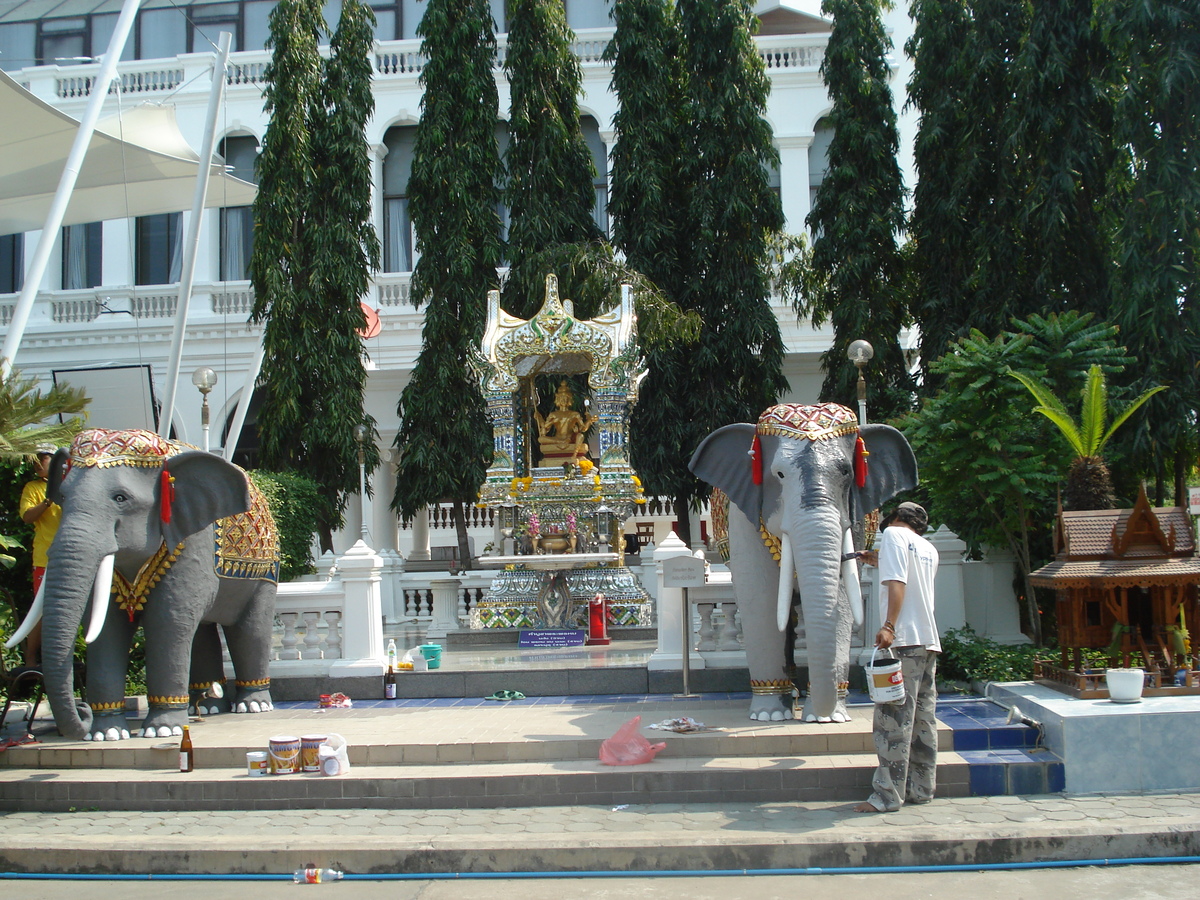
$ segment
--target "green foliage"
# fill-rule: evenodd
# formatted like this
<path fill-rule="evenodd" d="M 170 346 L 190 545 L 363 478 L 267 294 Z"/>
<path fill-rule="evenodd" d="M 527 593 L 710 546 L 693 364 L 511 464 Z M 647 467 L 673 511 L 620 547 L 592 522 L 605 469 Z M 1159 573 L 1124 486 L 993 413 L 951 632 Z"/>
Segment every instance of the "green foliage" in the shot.
<path fill-rule="evenodd" d="M 680 161 L 684 158 L 688 128 L 688 113 L 682 42 L 677 11 L 671 0 L 616 0 L 612 9 L 616 29 L 603 57 L 612 65 L 611 89 L 620 102 L 613 120 L 616 139 L 612 152 L 610 212 L 613 225 L 613 243 L 623 252 L 630 267 L 643 273 L 671 299 L 681 296 L 689 273 L 687 268 L 692 232 L 687 219 L 688 183 L 680 176 Z"/>
<path fill-rule="evenodd" d="M 1128 150 L 1119 162 L 1124 190 L 1111 201 L 1117 229 L 1115 285 L 1109 319 L 1121 328 L 1122 340 L 1140 363 L 1127 373 L 1131 389 L 1137 393 L 1156 383 L 1170 383 L 1171 391 L 1155 396 L 1131 429 L 1124 430 L 1113 443 L 1141 477 L 1153 479 L 1158 504 L 1168 502 L 1164 481 L 1172 484 L 1175 504 L 1186 503 L 1185 483 L 1197 457 L 1196 411 L 1200 408 L 1200 285 L 1200 167 L 1195 152 L 1200 142 L 1200 52 L 1200 6 L 1189 0 L 1113 0 L 1102 7 L 1106 36 L 1120 65 L 1123 84 L 1116 110 L 1115 131 L 1118 145 Z"/>
<path fill-rule="evenodd" d="M 312 538 L 318 527 L 319 489 L 315 482 L 301 474 L 293 472 L 273 472 L 262 470 L 255 470 L 247 473 L 252 483 L 262 492 L 268 503 L 280 538 L 281 563 L 280 580 L 287 581 L 315 571 L 312 549 Z"/>
<path fill-rule="evenodd" d="M 66 445 L 83 426 L 86 407 L 90 401 L 83 391 L 66 385 L 54 385 L 46 392 L 42 391 L 36 378 L 24 377 L 14 368 L 0 383 L 0 456 L 16 456 L 34 453 L 40 444 Z M 46 421 L 61 416 L 70 416 L 65 422 Z"/>
<path fill-rule="evenodd" d="M 426 305 L 421 348 L 412 376 L 398 401 L 401 424 L 394 443 L 398 453 L 397 481 L 392 505 L 406 523 L 424 506 L 445 500 L 454 500 L 462 560 L 469 561 L 461 503 L 474 499 L 490 461 L 491 431 L 477 375 L 469 364 L 483 337 L 488 291 L 498 288 L 497 268 L 502 258 L 498 209 L 501 168 L 495 136 L 499 100 L 493 72 L 496 46 L 488 0 L 431 0 L 419 27 L 426 62 L 420 78 L 423 89 L 422 116 L 417 127 L 409 195 L 419 257 L 413 276 L 412 302 Z"/>
<path fill-rule="evenodd" d="M 530 263 L 529 256 L 557 245 L 592 242 L 603 238 L 591 212 L 595 203 L 593 163 L 579 124 L 580 63 L 570 48 L 575 36 L 567 23 L 564 5 L 558 0 L 510 0 L 505 68 L 511 89 L 510 140 L 504 159 L 508 177 L 506 198 L 510 211 L 508 255 L 511 267 L 503 289 L 503 308 L 519 318 L 530 318 L 543 305 L 546 273 Z M 559 271 L 560 296 L 574 299 L 575 286 Z M 601 312 L 576 303 L 576 315 L 586 320 Z"/>
<path fill-rule="evenodd" d="M 659 35 L 639 50 L 627 32 L 615 50 L 614 67 L 623 65 L 622 55 L 642 67 L 682 46 L 683 75 L 675 66 L 645 87 L 654 93 L 640 97 L 636 73 L 614 73 L 614 82 L 630 112 L 618 144 L 640 133 L 621 174 L 625 197 L 618 204 L 621 240 L 659 273 L 659 285 L 683 310 L 699 314 L 703 322 L 696 343 L 658 348 L 647 354 L 650 372 L 631 420 L 632 461 L 644 479 L 648 493 L 675 497 L 682 531 L 687 508 L 709 492 L 685 467 L 690 455 L 709 432 L 731 422 L 752 421 L 787 388 L 782 374 L 783 344 L 770 302 L 769 278 L 774 238 L 784 222 L 778 198 L 769 186 L 768 169 L 779 164 L 769 124 L 763 119 L 770 85 L 752 36 L 756 23 L 749 3 L 742 0 L 679 0 L 679 37 L 669 14 L 653 12 Z M 635 203 L 640 184 L 629 167 L 639 161 L 653 168 L 669 212 L 686 200 L 683 216 L 655 231 L 648 211 Z M 664 121 L 662 103 L 679 92 L 675 82 L 683 77 L 685 122 Z M 673 185 L 668 174 L 672 146 L 683 147 Z M 635 110 L 650 120 L 644 123 L 632 117 Z"/>
<path fill-rule="evenodd" d="M 1093 15 L 1098 0 L 1040 0 L 1032 5 L 1029 29 L 1013 67 L 1013 100 L 1005 122 L 1010 136 L 1009 152 L 1017 159 L 1025 197 L 1018 210 L 1017 221 L 1025 254 L 1024 288 L 1031 304 L 1041 309 L 1106 312 L 1110 296 L 1111 262 L 1110 231 L 1104 218 L 1108 176 L 1114 159 L 1112 93 L 1107 80 L 1108 56 Z"/>
<path fill-rule="evenodd" d="M 889 417 L 910 408 L 914 386 L 897 336 L 911 318 L 903 286 L 904 272 L 897 236 L 904 226 L 903 187 L 897 156 L 899 141 L 887 58 L 892 46 L 881 21 L 881 0 L 824 0 L 822 10 L 834 23 L 820 71 L 834 106 L 828 116 L 834 131 L 828 154 L 829 166 L 806 223 L 815 235 L 811 262 L 825 276 L 819 295 L 798 300 L 797 312 L 819 326 L 828 320 L 834 327 L 834 341 L 821 358 L 826 375 L 819 398 L 854 407 L 858 372 L 845 353 L 853 340 L 866 338 L 874 347 L 871 405 L 877 419 Z"/>
<path fill-rule="evenodd" d="M 1046 657 L 1046 650 L 1033 645 L 1005 645 L 978 634 L 968 625 L 960 629 L 948 629 L 941 639 L 942 653 L 938 661 L 938 677 L 943 679 L 973 682 L 1002 682 L 1027 681 L 1033 678 L 1035 660 Z"/>
<path fill-rule="evenodd" d="M 365 375 L 361 330 L 365 323 L 359 298 L 367 291 L 369 270 L 378 264 L 379 249 L 370 218 L 371 154 L 363 134 L 374 109 L 370 85 L 373 12 L 355 0 L 344 1 L 329 60 L 322 60 L 317 48 L 325 29 L 319 0 L 281 0 L 270 15 L 272 58 L 265 72 L 265 108 L 271 115 L 258 164 L 259 190 L 255 203 L 256 232 L 250 271 L 255 293 L 253 320 L 264 323 L 263 405 L 259 417 L 263 465 L 274 470 L 302 470 L 320 485 L 319 528 L 323 548 L 332 549 L 331 532 L 342 524 L 348 494 L 358 490 L 356 425 L 368 428 L 366 466 L 371 472 L 379 463 L 374 419 L 363 410 Z"/>
<path fill-rule="evenodd" d="M 931 366 L 945 386 L 918 409 L 895 422 L 908 439 L 920 464 L 922 487 L 930 499 L 931 516 L 949 526 L 978 555 L 984 545 L 1004 547 L 1014 554 L 1024 585 L 1023 597 L 1034 643 L 1041 643 L 1040 612 L 1027 574 L 1050 557 L 1049 537 L 1056 507 L 1055 493 L 1063 468 L 1062 439 L 1044 418 L 1030 415 L 1025 390 L 1008 372 L 1017 371 L 1062 391 L 1094 364 L 1109 372 L 1118 372 L 1131 361 L 1114 342 L 1115 328 L 1091 322 L 1091 316 L 1069 313 L 1014 321 L 1015 330 L 991 339 L 977 331 L 951 345 L 950 352 Z"/>

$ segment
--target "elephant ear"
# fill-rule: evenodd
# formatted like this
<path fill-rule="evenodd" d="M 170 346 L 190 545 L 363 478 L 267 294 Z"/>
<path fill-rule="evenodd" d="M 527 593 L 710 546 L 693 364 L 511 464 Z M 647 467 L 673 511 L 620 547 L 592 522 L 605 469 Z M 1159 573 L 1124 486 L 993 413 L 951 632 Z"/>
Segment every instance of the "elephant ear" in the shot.
<path fill-rule="evenodd" d="M 754 522 L 758 521 L 761 512 L 762 487 L 753 482 L 750 452 L 756 428 L 753 424 L 737 423 L 717 429 L 704 439 L 689 462 L 689 469 L 700 479 L 724 491 L 729 497 L 731 502 Z"/>
<path fill-rule="evenodd" d="M 174 479 L 169 522 L 163 525 L 164 538 L 170 548 L 219 519 L 248 511 L 251 504 L 249 483 L 245 474 L 240 468 L 213 454 L 202 451 L 188 451 L 169 458 L 163 468 Z"/>
<path fill-rule="evenodd" d="M 861 427 L 860 434 L 868 452 L 866 481 L 863 488 L 851 488 L 852 507 L 850 511 L 852 519 L 858 520 L 900 492 L 914 488 L 919 483 L 917 464 L 913 451 L 902 433 L 890 426 L 879 424 L 869 424 Z"/>

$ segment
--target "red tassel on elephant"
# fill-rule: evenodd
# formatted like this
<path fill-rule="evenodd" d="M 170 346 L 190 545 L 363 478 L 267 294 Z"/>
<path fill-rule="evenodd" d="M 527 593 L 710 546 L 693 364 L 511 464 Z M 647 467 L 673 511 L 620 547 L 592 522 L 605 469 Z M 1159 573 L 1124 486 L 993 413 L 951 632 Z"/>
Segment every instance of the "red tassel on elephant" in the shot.
<path fill-rule="evenodd" d="M 854 460 L 855 483 L 858 488 L 864 488 L 867 476 L 867 458 L 869 454 L 861 437 L 856 437 Z"/>
<path fill-rule="evenodd" d="M 753 440 L 752 447 L 750 454 L 752 458 L 752 477 L 754 485 L 761 485 L 763 482 L 763 474 L 762 451 L 760 437 L 756 434 Z"/>
<path fill-rule="evenodd" d="M 161 519 L 164 524 L 169 524 L 171 520 L 171 507 L 174 497 L 173 478 L 165 468 L 161 474 Z"/>

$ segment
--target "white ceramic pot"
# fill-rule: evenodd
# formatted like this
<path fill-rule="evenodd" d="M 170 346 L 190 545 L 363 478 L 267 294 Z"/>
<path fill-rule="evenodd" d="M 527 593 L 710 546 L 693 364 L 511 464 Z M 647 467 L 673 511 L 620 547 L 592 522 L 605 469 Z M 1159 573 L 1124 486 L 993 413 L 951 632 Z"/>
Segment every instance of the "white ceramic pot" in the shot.
<path fill-rule="evenodd" d="M 1145 679 L 1144 669 L 1139 668 L 1131 668 L 1127 669 L 1109 668 L 1106 672 L 1106 683 L 1112 702 L 1121 703 L 1135 703 L 1141 700 Z"/>

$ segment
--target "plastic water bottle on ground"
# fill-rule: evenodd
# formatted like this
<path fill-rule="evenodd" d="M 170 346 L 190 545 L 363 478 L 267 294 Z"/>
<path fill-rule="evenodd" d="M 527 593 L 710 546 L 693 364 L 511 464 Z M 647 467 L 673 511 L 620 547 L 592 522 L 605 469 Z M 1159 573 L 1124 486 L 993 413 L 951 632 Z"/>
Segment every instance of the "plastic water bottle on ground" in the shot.
<path fill-rule="evenodd" d="M 344 876 L 340 870 L 328 868 L 309 867 L 298 869 L 294 872 L 294 883 L 303 884 L 324 883 L 342 880 Z"/>

